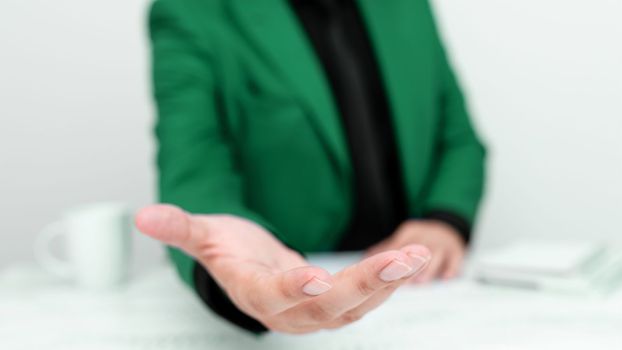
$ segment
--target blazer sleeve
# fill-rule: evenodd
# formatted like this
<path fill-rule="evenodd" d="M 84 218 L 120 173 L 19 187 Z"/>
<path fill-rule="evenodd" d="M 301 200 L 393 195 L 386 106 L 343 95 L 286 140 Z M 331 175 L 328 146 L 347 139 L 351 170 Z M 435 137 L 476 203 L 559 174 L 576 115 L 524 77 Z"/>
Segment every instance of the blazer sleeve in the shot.
<path fill-rule="evenodd" d="M 444 49 L 440 38 L 437 33 L 437 56 L 439 80 L 437 99 L 440 107 L 440 124 L 438 129 L 435 164 L 432 179 L 423 203 L 424 213 L 433 213 L 437 212 L 450 213 L 456 217 L 462 218 L 472 226 L 484 190 L 486 150 L 475 131 L 466 105 L 464 95 Z"/>
<path fill-rule="evenodd" d="M 155 129 L 158 143 L 157 162 L 159 173 L 159 194 L 161 202 L 175 204 L 192 213 L 225 213 L 239 216 L 256 222 L 278 236 L 274 228 L 259 215 L 245 206 L 243 199 L 243 181 L 236 167 L 232 146 L 220 121 L 222 116 L 219 106 L 219 91 L 215 76 L 215 60 L 207 42 L 203 38 L 199 41 L 186 12 L 180 13 L 181 1 L 171 2 L 158 0 L 153 4 L 149 17 L 149 30 L 151 42 L 153 92 L 157 108 L 157 121 Z M 222 301 L 204 300 L 209 305 L 221 305 L 228 301 L 224 293 L 214 290 L 217 286 L 205 271 L 196 271 L 204 268 L 180 250 L 169 247 L 168 252 L 182 279 L 204 298 L 208 295 L 221 297 Z M 196 283 L 212 283 L 208 287 Z M 237 309 L 228 307 L 229 311 Z M 226 318 L 231 315 L 220 315 Z"/>

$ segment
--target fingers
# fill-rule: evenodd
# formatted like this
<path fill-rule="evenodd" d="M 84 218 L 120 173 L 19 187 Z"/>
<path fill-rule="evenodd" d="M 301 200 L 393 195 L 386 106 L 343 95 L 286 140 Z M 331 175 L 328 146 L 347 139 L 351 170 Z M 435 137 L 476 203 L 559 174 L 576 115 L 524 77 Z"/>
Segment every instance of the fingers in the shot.
<path fill-rule="evenodd" d="M 371 311 L 379 306 L 390 297 L 393 292 L 402 285 L 406 283 L 410 279 L 417 275 L 417 271 L 413 275 L 402 279 L 384 288 L 377 292 L 361 304 L 358 306 L 346 312 L 333 322 L 326 328 L 338 328 L 346 324 L 348 324 L 358 320 Z M 407 254 L 422 254 L 420 250 L 421 246 L 407 246 L 402 251 L 406 250 Z M 419 273 L 426 270 L 424 269 L 420 269 Z"/>
<path fill-rule="evenodd" d="M 442 274 L 442 278 L 449 279 L 457 277 L 459 273 L 462 266 L 462 262 L 464 258 L 463 254 L 459 252 L 455 252 L 448 255 L 447 260 L 445 264 L 445 268 Z"/>
<path fill-rule="evenodd" d="M 186 249 L 199 241 L 200 230 L 196 230 L 196 224 L 191 216 L 179 208 L 171 205 L 165 205 L 161 204 L 146 207 L 140 210 L 135 216 L 135 222 L 136 226 L 141 232 L 167 244 Z"/>
<path fill-rule="evenodd" d="M 419 275 L 412 278 L 412 281 L 418 283 L 426 283 L 437 277 L 442 269 L 445 258 L 445 252 L 441 250 L 437 250 L 433 255 L 428 267 Z"/>
<path fill-rule="evenodd" d="M 240 295 L 239 300 L 251 313 L 262 318 L 276 314 L 309 300 L 328 291 L 332 288 L 332 276 L 326 271 L 318 267 L 304 266 L 280 273 L 255 275 L 248 281 L 240 281 Z M 247 293 L 250 289 L 254 293 Z"/>
<path fill-rule="evenodd" d="M 399 251 L 387 251 L 368 258 L 355 265 L 343 270 L 333 277 L 333 289 L 307 302 L 290 309 L 280 315 L 284 318 L 297 321 L 299 325 L 327 324 L 336 319 L 348 311 L 360 305 L 376 293 L 411 276 L 424 268 L 429 260 L 430 254 L 427 248 L 419 246 L 411 246 Z"/>
<path fill-rule="evenodd" d="M 401 280 L 382 289 L 377 292 L 361 304 L 352 309 L 345 312 L 340 316 L 332 321 L 324 328 L 331 329 L 339 328 L 345 325 L 358 321 L 371 311 L 383 304 L 393 293 L 396 290 L 403 284 L 407 283 L 407 280 Z"/>
<path fill-rule="evenodd" d="M 449 279 L 457 277 L 457 276 L 460 271 L 464 257 L 463 253 L 459 251 L 447 250 L 436 250 L 429 267 L 422 273 L 418 276 L 411 278 L 411 282 L 418 283 L 426 283 L 431 281 L 436 278 Z"/>

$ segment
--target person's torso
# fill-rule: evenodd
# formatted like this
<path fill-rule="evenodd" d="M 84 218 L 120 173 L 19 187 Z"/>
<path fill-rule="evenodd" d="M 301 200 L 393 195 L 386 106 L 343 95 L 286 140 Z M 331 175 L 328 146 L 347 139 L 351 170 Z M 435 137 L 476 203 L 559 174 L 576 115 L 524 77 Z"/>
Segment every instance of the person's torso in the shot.
<path fill-rule="evenodd" d="M 234 150 L 236 165 L 244 176 L 245 200 L 247 205 L 273 223 L 299 249 L 307 251 L 331 249 L 338 241 L 352 214 L 352 169 L 346 140 L 336 104 L 324 72 L 302 27 L 285 0 L 185 0 L 188 18 L 197 29 L 197 45 L 204 45 L 206 64 L 212 64 L 216 73 L 221 124 Z M 439 44 L 429 5 L 425 0 L 358 0 L 369 33 L 390 107 L 401 168 L 408 214 L 416 217 L 421 209 L 418 204 L 431 177 L 435 159 L 438 129 L 440 125 L 438 60 Z"/>

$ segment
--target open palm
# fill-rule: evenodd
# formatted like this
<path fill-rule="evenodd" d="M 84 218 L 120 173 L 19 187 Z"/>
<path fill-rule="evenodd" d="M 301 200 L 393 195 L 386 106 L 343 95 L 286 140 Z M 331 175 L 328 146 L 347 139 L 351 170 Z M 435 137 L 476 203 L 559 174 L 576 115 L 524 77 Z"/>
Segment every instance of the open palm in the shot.
<path fill-rule="evenodd" d="M 291 333 L 303 333 L 328 328 L 336 328 L 357 320 L 383 302 L 398 287 L 425 267 L 430 259 L 430 252 L 424 246 L 412 245 L 374 255 L 333 275 L 320 268 L 312 266 L 299 254 L 284 245 L 262 227 L 246 219 L 229 215 L 191 215 L 174 206 L 164 205 L 154 205 L 142 209 L 136 216 L 137 227 L 144 233 L 167 244 L 178 247 L 193 257 L 205 267 L 238 308 L 273 330 Z"/>

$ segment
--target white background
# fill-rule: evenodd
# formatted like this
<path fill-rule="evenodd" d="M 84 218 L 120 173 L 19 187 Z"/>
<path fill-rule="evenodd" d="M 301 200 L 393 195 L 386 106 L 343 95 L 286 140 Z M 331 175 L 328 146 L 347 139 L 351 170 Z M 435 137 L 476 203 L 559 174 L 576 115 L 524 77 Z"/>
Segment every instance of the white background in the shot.
<path fill-rule="evenodd" d="M 622 212 L 622 19 L 622 0 L 476 0 L 464 1 L 436 0 L 438 15 L 456 66 L 469 93 L 475 120 L 490 149 L 490 175 L 488 191 L 479 226 L 478 242 L 487 246 L 521 235 L 618 239 L 622 234 L 619 223 Z M 136 207 L 150 202 L 154 199 L 153 146 L 151 135 L 153 116 L 149 92 L 148 59 L 144 25 L 147 2 L 143 0 L 86 1 L 82 0 L 1 0 L 0 5 L 0 232 L 0 267 L 12 261 L 32 259 L 31 248 L 36 232 L 67 208 L 84 203 L 105 200 L 122 200 Z M 160 258 L 161 248 L 145 238 L 135 240 L 138 264 L 146 265 Z"/>

